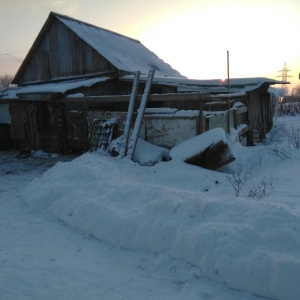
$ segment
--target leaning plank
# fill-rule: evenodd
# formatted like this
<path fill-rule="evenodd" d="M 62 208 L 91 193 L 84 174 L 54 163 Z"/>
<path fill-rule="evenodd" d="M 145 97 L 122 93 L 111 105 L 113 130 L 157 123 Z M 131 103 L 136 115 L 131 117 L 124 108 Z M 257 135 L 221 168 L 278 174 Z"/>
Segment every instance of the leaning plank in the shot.
<path fill-rule="evenodd" d="M 143 95 L 138 112 L 138 113 L 134 126 L 132 134 L 130 140 L 128 148 L 128 156 L 131 160 L 133 156 L 135 151 L 135 150 L 141 125 L 143 116 L 144 114 L 148 99 L 150 92 L 155 70 L 153 69 L 149 71 L 149 72 L 146 84 Z"/>
<path fill-rule="evenodd" d="M 125 126 L 124 132 L 122 138 L 121 146 L 119 156 L 122 158 L 127 155 L 128 148 L 128 144 L 130 129 L 134 111 L 134 107 L 138 88 L 139 79 L 140 75 L 140 71 L 136 71 L 132 88 L 132 90 L 129 103 L 127 116 Z"/>

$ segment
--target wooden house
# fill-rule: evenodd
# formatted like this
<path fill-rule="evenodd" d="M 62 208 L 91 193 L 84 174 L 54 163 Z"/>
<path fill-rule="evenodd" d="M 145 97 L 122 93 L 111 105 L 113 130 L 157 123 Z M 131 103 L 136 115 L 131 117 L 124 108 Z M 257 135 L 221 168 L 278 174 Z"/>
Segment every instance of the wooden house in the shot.
<path fill-rule="evenodd" d="M 264 78 L 244 79 L 230 79 L 230 94 L 228 95 L 228 84 L 219 80 L 189 80 L 162 60 L 138 41 L 120 34 L 62 15 L 51 12 L 12 82 L 16 87 L 3 90 L 0 94 L 0 106 L 8 103 L 11 117 L 10 130 L 10 138 L 14 148 L 24 150 L 39 149 L 57 153 L 82 152 L 91 149 L 91 138 L 95 121 L 99 119 L 98 125 L 104 126 L 105 122 L 114 118 L 115 122 L 109 129 L 113 137 L 121 135 L 126 117 L 135 71 L 141 72 L 137 98 L 140 100 L 146 83 L 146 77 L 150 69 L 156 70 L 152 84 L 141 136 L 152 143 L 170 148 L 184 140 L 215 127 L 224 127 L 224 116 L 229 107 L 230 126 L 237 128 L 242 125 L 241 136 L 247 136 L 248 144 L 251 144 L 254 136 L 259 142 L 272 127 L 272 110 L 268 86 L 282 82 Z M 244 104 L 239 106 L 235 102 Z"/>

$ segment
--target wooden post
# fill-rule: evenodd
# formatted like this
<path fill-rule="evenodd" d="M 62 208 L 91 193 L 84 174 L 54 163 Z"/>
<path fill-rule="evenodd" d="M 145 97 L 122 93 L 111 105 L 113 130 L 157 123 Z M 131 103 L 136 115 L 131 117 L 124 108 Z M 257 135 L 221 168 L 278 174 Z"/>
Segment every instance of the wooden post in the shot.
<path fill-rule="evenodd" d="M 152 68 L 149 72 L 145 88 L 140 105 L 137 116 L 132 133 L 130 141 L 128 147 L 128 152 L 127 154 L 130 159 L 132 159 L 135 151 L 136 146 L 143 117 L 147 103 L 149 96 L 151 88 L 155 70 Z"/>
<path fill-rule="evenodd" d="M 227 125 L 227 131 L 229 134 L 230 130 L 230 99 L 229 95 L 230 91 L 230 87 L 229 70 L 229 51 L 227 51 L 227 76 L 228 92 L 228 108 Z"/>
<path fill-rule="evenodd" d="M 140 75 L 140 71 L 136 71 L 132 88 L 132 90 L 129 103 L 127 116 L 122 141 L 120 152 L 120 157 L 122 158 L 127 155 L 128 147 L 129 136 L 130 132 L 130 128 L 134 112 L 134 108 L 138 87 Z"/>

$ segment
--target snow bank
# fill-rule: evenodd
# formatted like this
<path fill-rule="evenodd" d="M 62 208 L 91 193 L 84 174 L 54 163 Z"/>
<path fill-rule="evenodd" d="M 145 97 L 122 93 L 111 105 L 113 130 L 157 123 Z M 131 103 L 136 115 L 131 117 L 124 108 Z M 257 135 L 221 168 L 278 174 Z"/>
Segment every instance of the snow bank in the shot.
<path fill-rule="evenodd" d="M 170 159 L 169 156 L 169 150 L 166 148 L 157 146 L 146 141 L 140 138 L 138 138 L 136 148 L 133 157 L 133 161 L 138 163 L 143 166 L 152 166 L 157 163 L 163 161 L 167 161 Z M 123 137 L 122 136 L 118 138 L 114 140 L 113 140 L 109 147 L 110 152 L 115 154 L 119 154 L 120 152 Z"/>
<path fill-rule="evenodd" d="M 135 153 L 134 152 L 133 160 L 143 166 L 152 166 L 158 162 L 164 161 L 165 160 L 169 160 L 169 151 L 167 148 L 161 147 L 151 144 L 144 140 L 139 138 L 136 146 Z"/>
<path fill-rule="evenodd" d="M 270 201 L 257 202 L 239 198 L 209 196 L 199 191 L 180 188 L 180 182 L 184 180 L 185 171 L 193 168 L 187 164 L 174 162 L 162 163 L 158 166 L 146 168 L 137 165 L 126 159 L 118 159 L 94 153 L 86 154 L 71 162 L 58 164 L 27 186 L 23 192 L 23 199 L 36 211 L 50 211 L 67 225 L 85 232 L 102 241 L 132 250 L 141 250 L 167 254 L 172 258 L 186 261 L 199 269 L 199 274 L 225 284 L 231 288 L 247 291 L 251 293 L 276 299 L 298 300 L 300 293 L 299 281 L 300 277 L 300 241 L 299 237 L 300 227 L 300 216 L 283 205 L 274 204 Z M 203 181 L 205 173 L 201 168 L 193 167 L 195 182 Z M 171 181 L 164 185 L 160 182 L 166 182 L 168 172 L 172 173 Z M 162 164 L 166 173 L 160 172 Z"/>

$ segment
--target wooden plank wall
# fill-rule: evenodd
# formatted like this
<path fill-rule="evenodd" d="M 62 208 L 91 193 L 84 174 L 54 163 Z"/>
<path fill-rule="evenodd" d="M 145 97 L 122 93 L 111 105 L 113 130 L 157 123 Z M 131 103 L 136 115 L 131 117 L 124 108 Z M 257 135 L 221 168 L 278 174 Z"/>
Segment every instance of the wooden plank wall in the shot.
<path fill-rule="evenodd" d="M 29 118 L 27 108 L 27 103 L 18 102 L 10 104 L 10 111 L 12 119 L 11 128 L 11 138 L 13 143 L 12 144 L 14 148 L 18 150 L 20 149 L 25 150 L 28 146 L 30 142 L 31 130 L 30 132 L 29 122 Z"/>
<path fill-rule="evenodd" d="M 254 135 L 256 136 L 256 140 L 260 142 L 264 139 L 266 135 L 271 129 L 273 125 L 273 116 L 272 105 L 270 97 L 268 94 L 258 93 L 259 92 L 254 92 L 250 94 L 248 106 L 248 110 L 250 133 L 250 137 Z"/>
<path fill-rule="evenodd" d="M 109 71 L 117 71 L 115 67 L 111 64 L 103 57 L 77 36 L 68 28 L 58 20 L 54 20 L 53 24 L 49 28 L 20 80 L 20 84 L 24 84 L 30 82 L 50 80 L 56 78 L 85 75 Z"/>
<path fill-rule="evenodd" d="M 120 95 L 118 96 L 106 96 L 75 98 L 62 98 L 44 102 L 32 101 L 18 101 L 11 108 L 15 133 L 14 140 L 21 148 L 30 145 L 38 147 L 40 146 L 45 150 L 61 153 L 70 150 L 75 150 L 84 151 L 87 144 L 88 130 L 90 125 L 87 121 L 89 115 L 99 111 L 112 113 L 115 112 L 126 114 L 129 96 Z M 247 102 L 248 110 L 243 111 L 234 118 L 235 126 L 249 122 L 250 138 L 258 134 L 259 140 L 263 139 L 272 127 L 272 105 L 269 94 L 258 93 L 251 93 Z M 172 108 L 203 111 L 206 101 L 209 101 L 209 95 L 201 94 L 166 94 L 164 95 L 154 94 L 150 96 L 149 102 L 159 107 L 168 107 Z M 195 135 L 210 129 L 205 127 L 205 117 L 201 116 L 197 120 L 196 131 Z M 31 115 L 35 116 L 31 121 Z M 138 101 L 140 101 L 140 96 L 138 96 Z M 34 142 L 31 142 L 32 137 Z M 247 114 L 249 118 L 247 121 Z"/>

